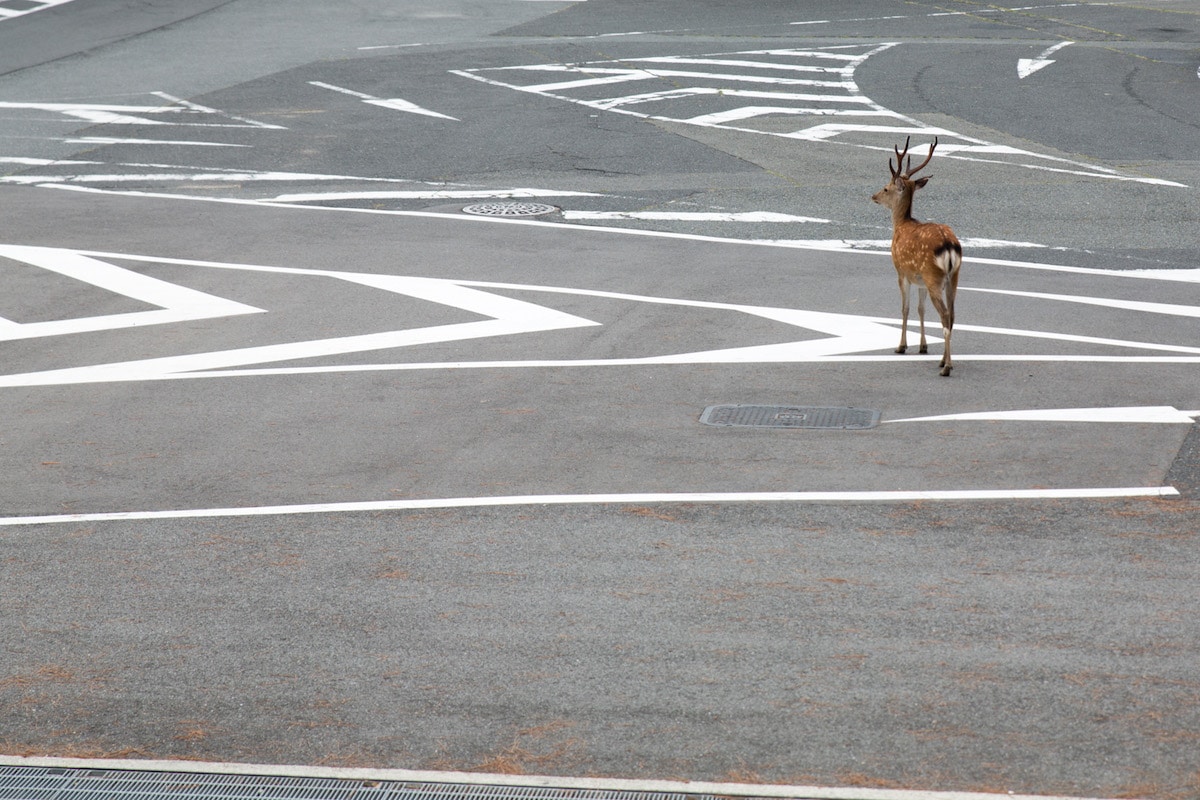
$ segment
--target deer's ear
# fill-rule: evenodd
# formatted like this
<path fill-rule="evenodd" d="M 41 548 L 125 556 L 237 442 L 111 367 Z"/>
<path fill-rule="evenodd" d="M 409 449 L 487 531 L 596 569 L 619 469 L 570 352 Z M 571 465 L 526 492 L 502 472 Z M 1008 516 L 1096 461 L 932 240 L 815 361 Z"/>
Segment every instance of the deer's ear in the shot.
<path fill-rule="evenodd" d="M 914 188 L 915 189 L 923 188 L 927 183 L 932 176 L 925 176 L 918 179 L 913 180 Z"/>

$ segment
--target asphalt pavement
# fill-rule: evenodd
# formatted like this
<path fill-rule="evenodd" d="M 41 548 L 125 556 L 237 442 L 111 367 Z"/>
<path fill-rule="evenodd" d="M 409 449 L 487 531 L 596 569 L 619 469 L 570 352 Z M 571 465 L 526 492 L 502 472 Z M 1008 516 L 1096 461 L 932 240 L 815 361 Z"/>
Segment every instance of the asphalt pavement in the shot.
<path fill-rule="evenodd" d="M 1200 793 L 1196 539 L 1200 526 L 1200 395 L 1197 384 L 1200 3 L 765 3 L 674 2 L 204 3 L 69 2 L 0 20 L 0 476 L 0 754 L 151 758 L 950 791 L 1184 798 Z M 886 214 L 870 202 L 893 144 L 925 145 L 940 141 L 915 213 L 953 225 L 965 245 L 952 378 L 938 377 L 939 328 L 927 355 L 893 353 L 900 325 Z M 546 205 L 537 216 L 464 214 L 464 206 L 514 201 Z M 767 424 L 711 425 L 713 408 L 765 410 Z M 858 430 L 812 421 L 865 411 Z"/>

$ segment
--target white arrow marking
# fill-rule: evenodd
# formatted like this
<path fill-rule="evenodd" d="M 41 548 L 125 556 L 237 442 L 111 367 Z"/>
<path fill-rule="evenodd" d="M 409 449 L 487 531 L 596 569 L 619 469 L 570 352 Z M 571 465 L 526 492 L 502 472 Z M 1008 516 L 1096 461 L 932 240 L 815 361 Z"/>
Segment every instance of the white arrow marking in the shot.
<path fill-rule="evenodd" d="M 1072 41 L 1065 41 L 1048 48 L 1037 57 L 1032 59 L 1019 59 L 1017 68 L 1019 79 L 1023 79 L 1037 71 L 1056 62 L 1052 59 L 1049 59 L 1048 56 L 1061 49 L 1073 43 Z"/>
<path fill-rule="evenodd" d="M 455 121 L 461 121 L 456 118 L 426 109 L 408 101 L 397 98 L 385 99 L 375 97 L 371 95 L 317 81 L 309 81 L 309 84 L 359 98 L 366 103 L 390 109 Z"/>
<path fill-rule="evenodd" d="M 0 245 L 0 257 L 42 268 L 79 281 L 158 307 L 154 310 L 58 320 L 22 323 L 0 318 L 0 341 L 5 341 L 109 330 L 264 312 L 264 310 L 147 276 L 69 250 L 28 246 Z"/>

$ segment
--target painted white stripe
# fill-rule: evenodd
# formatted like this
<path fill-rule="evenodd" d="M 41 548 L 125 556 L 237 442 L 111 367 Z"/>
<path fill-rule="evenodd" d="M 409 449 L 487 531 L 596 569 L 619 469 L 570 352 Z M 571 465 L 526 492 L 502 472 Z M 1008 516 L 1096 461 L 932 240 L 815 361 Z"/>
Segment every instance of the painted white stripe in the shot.
<path fill-rule="evenodd" d="M 801 223 L 832 223 L 833 220 L 771 212 L 678 212 L 656 211 L 620 212 L 563 210 L 563 218 L 573 220 L 620 220 L 624 219 L 647 220 L 738 222 L 760 223 L 765 222 Z"/>
<path fill-rule="evenodd" d="M 1163 269 L 1115 270 L 1069 266 L 979 257 L 964 257 L 964 263 L 975 263 L 1054 272 L 1100 276 L 1114 278 L 1125 278 L 1188 283 L 1200 283 L 1200 269 Z"/>
<path fill-rule="evenodd" d="M 1195 318 L 1200 317 L 1200 307 L 1096 297 L 1053 294 L 1010 290 L 990 289 L 971 287 L 960 287 L 965 291 L 1041 299 L 1097 306 L 1167 315 L 1191 317 Z"/>
<path fill-rule="evenodd" d="M 939 421 L 1002 421 L 1047 422 L 1117 423 L 1128 424 L 1193 424 L 1193 413 L 1177 410 L 1172 406 L 1146 406 L 1142 407 L 1043 409 L 1033 409 L 1010 411 L 984 411 L 892 420 L 884 420 L 888 423 L 897 423 Z"/>
<path fill-rule="evenodd" d="M 271 198 L 273 202 L 287 203 L 294 202 L 319 202 L 339 200 L 389 199 L 444 199 L 497 198 L 570 197 L 601 197 L 605 195 L 594 193 L 563 190 L 547 190 L 531 188 L 513 188 L 515 189 L 433 190 L 311 193 L 286 194 Z"/>
<path fill-rule="evenodd" d="M 534 93 L 611 112 L 755 134 L 824 142 L 846 134 L 871 134 L 881 139 L 907 135 L 942 136 L 945 140 L 942 150 L 944 157 L 1068 174 L 1185 188 L 1186 184 L 1160 179 L 1120 174 L 1115 170 L 996 144 L 930 125 L 881 106 L 862 95 L 852 76 L 856 67 L 872 56 L 899 44 L 887 41 L 865 52 L 840 54 L 828 52 L 831 48 L 804 50 L 747 51 L 690 57 L 666 56 L 637 59 L 644 63 L 714 66 L 729 65 L 745 70 L 741 74 L 663 69 L 630 70 L 617 66 L 628 61 L 607 61 L 582 64 L 540 64 L 452 71 L 456 75 L 518 91 Z M 673 89 L 598 100 L 562 94 L 569 90 L 651 78 L 692 78 L 698 83 L 721 83 L 721 90 L 748 83 L 796 84 L 831 89 L 832 101 L 847 95 L 858 97 L 873 111 L 869 114 L 846 109 L 835 112 L 818 108 L 790 109 L 764 106 L 707 112 L 696 116 L 657 114 L 628 108 L 660 100 L 679 100 L 708 87 L 677 87 Z M 800 117 L 807 115 L 848 115 L 885 117 L 904 121 L 909 125 L 818 125 L 791 132 L 772 131 L 732 124 L 740 120 L 787 113 Z M 751 56 L 769 54 L 795 59 L 842 58 L 848 65 L 832 69 L 844 79 L 837 81 L 808 81 L 749 74 L 751 70 L 777 69 L 795 72 L 822 71 L 829 75 L 830 68 L 792 62 L 763 61 L 730 56 Z M 527 85 L 496 80 L 482 73 L 524 72 L 575 72 L 587 78 Z M 844 143 L 869 149 L 890 151 L 891 146 L 853 141 Z M 985 154 L 1014 156 L 1022 162 L 978 157 Z"/>
<path fill-rule="evenodd" d="M 248 148 L 252 145 L 181 140 L 165 140 L 104 137 L 93 136 L 91 137 L 65 138 L 61 140 L 68 143 L 99 145 L 128 144 L 143 145 L 168 145 Z"/>
<path fill-rule="evenodd" d="M 173 104 L 165 109 L 166 113 L 178 113 L 188 111 L 196 113 L 218 115 L 244 123 L 250 127 L 274 130 L 286 130 L 285 126 L 264 123 L 192 102 L 161 91 L 155 91 L 150 93 Z"/>
<path fill-rule="evenodd" d="M 308 81 L 311 85 L 356 97 L 369 104 L 400 111 L 455 121 L 461 121 L 457 118 L 426 109 L 408 101 L 397 98 L 384 99 L 353 90 L 317 81 Z"/>
<path fill-rule="evenodd" d="M 388 49 L 414 47 L 426 46 L 427 43 L 407 43 L 405 44 L 377 45 L 373 46 L 362 46 L 355 48 L 359 50 L 365 50 Z"/>
<path fill-rule="evenodd" d="M 458 118 L 438 112 L 427 109 L 409 101 L 398 98 L 390 98 L 386 99 L 376 99 L 363 101 L 368 104 L 399 111 L 454 121 L 460 121 Z"/>
<path fill-rule="evenodd" d="M 0 256 L 42 268 L 157 307 L 157 310 L 39 322 L 17 323 L 0 318 L 0 341 L 44 337 L 256 313 L 265 313 L 261 309 L 143 275 L 69 250 L 26 246 L 0 245 Z"/>
<path fill-rule="evenodd" d="M 635 295 L 595 290 L 472 281 L 455 281 L 199 261 L 131 255 L 61 251 L 66 256 L 86 261 L 90 258 L 112 258 L 340 279 L 435 302 L 494 318 L 487 321 L 237 349 L 0 376 L 0 386 L 9 387 L 131 381 L 199 379 L 345 373 L 375 371 L 564 368 L 611 366 L 636 367 L 690 364 L 856 362 L 897 363 L 893 355 L 885 354 L 894 339 L 896 319 Z M 644 303 L 725 310 L 770 319 L 827 336 L 761 345 L 633 358 L 464 362 L 418 362 L 278 367 L 274 363 L 350 353 L 493 336 L 500 336 L 596 324 L 549 308 L 491 294 L 483 288 L 600 297 Z M 1143 363 L 1200 363 L 1200 348 L 1079 336 L 1072 334 L 963 325 L 964 330 L 1031 338 L 1188 353 L 1191 357 L 1155 357 L 1052 355 L 962 355 L 964 361 L 978 360 Z M 54 249 L 13 247 L 6 251 L 15 256 L 30 250 L 23 260 L 31 261 L 42 252 L 59 253 Z M 11 323 L 10 338 L 72 331 L 32 331 Z M 105 327 L 131 326 L 130 315 L 120 315 L 105 323 Z M 48 325 L 97 325 L 95 320 L 43 324 Z"/>
<path fill-rule="evenodd" d="M 66 184 L 45 184 L 40 188 L 126 197 L 171 200 L 188 200 L 204 203 L 263 206 L 269 209 L 302 209 L 314 211 L 361 213 L 399 217 L 426 217 L 436 219 L 453 219 L 457 222 L 509 225 L 531 225 L 535 227 L 558 228 L 602 234 L 618 234 L 626 236 L 651 236 L 655 239 L 678 239 L 757 247 L 780 247 L 821 251 L 851 251 L 845 243 L 855 240 L 781 239 L 733 239 L 727 236 L 682 233 L 672 230 L 651 230 L 639 228 L 614 228 L 609 225 L 578 225 L 544 219 L 474 216 L 438 211 L 412 211 L 401 209 L 363 209 L 359 207 L 318 205 L 291 205 L 270 200 L 222 197 L 202 197 L 186 194 L 116 190 Z M 990 264 L 1050 272 L 1064 272 L 1110 278 L 1126 278 L 1183 283 L 1200 283 L 1200 269 L 1186 270 L 1104 270 L 1089 266 L 1072 266 L 997 258 L 986 258 L 971 255 L 961 260 L 966 264 Z M 873 247 L 855 250 L 864 255 L 889 255 L 888 250 Z M 356 178 L 355 180 L 374 180 L 408 184 L 408 180 L 381 178 Z M 865 242 L 891 242 L 890 240 L 859 240 Z"/>
<path fill-rule="evenodd" d="M 811 72 L 849 75 L 853 70 L 853 66 L 843 66 L 835 67 L 789 63 L 745 60 L 690 57 L 676 56 L 630 58 L 628 61 L 636 63 L 658 63 L 723 66 L 756 69 L 765 69 L 781 71 Z M 832 58 L 845 59 L 854 59 L 854 57 L 836 53 Z M 789 53 L 789 55 L 798 55 L 801 53 Z"/>
<path fill-rule="evenodd" d="M 1178 497 L 1180 492 L 1169 486 L 1095 488 L 853 491 L 748 492 L 710 492 L 538 495 L 442 498 L 304 504 L 252 507 L 68 514 L 12 517 L 0 517 L 0 526 L 10 526 L 178 519 L 246 517 L 387 511 L 525 506 L 696 503 L 901 503 L 931 501 L 945 502 L 1132 498 L 1143 497 Z"/>
<path fill-rule="evenodd" d="M 10 163 L 34 166 L 75 165 L 97 165 L 102 164 L 105 162 L 93 161 L 69 160 L 6 156 L 0 156 L 0 163 Z"/>
<path fill-rule="evenodd" d="M 0 765 L 29 767 L 216 774 L 221 775 L 283 777 L 364 781 L 425 783 L 476 786 L 551 788 L 575 790 L 723 796 L 793 800 L 800 797 L 809 800 L 1090 800 L 1078 797 L 909 790 L 728 783 L 635 779 L 600 778 L 435 771 L 191 761 L 69 758 L 0 755 Z"/>
<path fill-rule="evenodd" d="M 1052 59 L 1049 59 L 1049 56 L 1061 49 L 1073 43 L 1072 41 L 1065 41 L 1048 48 L 1033 59 L 1018 59 L 1018 63 L 1017 70 L 1019 79 L 1023 79 L 1033 73 L 1056 62 Z"/>
<path fill-rule="evenodd" d="M 807 240 L 747 239 L 636 228 L 603 226 L 580 226 L 564 222 L 530 219 L 477 216 L 425 211 L 308 205 L 293 205 L 267 200 L 194 196 L 183 194 L 126 190 L 108 190 L 70 184 L 48 183 L 40 187 L 86 193 L 153 199 L 167 199 L 286 209 L 304 209 L 318 211 L 432 218 L 482 224 L 521 225 L 560 228 L 574 231 L 708 242 L 755 247 L 773 247 L 821 251 L 836 250 L 851 251 L 843 244 L 850 240 Z M 970 256 L 964 258 L 964 263 L 985 264 L 1043 271 L 1092 275 L 1105 278 L 1132 279 L 1188 283 L 1200 283 L 1200 269 L 1166 269 L 1114 270 Z M 853 251 L 868 256 L 890 256 L 888 250 L 873 248 Z M 377 178 L 353 178 L 357 180 L 376 180 L 401 183 L 412 181 Z M 888 240 L 861 240 L 883 242 Z"/>
<path fill-rule="evenodd" d="M 254 128 L 284 130 L 282 126 L 253 121 L 175 98 L 159 92 L 152 94 L 171 101 L 171 105 L 146 106 L 134 105 L 1 101 L 0 109 L 51 111 L 98 124 L 124 124 L 191 127 Z M 150 118 L 145 115 L 175 114 L 180 113 L 210 114 L 236 120 L 238 124 L 226 122 L 177 122 Z"/>
<path fill-rule="evenodd" d="M 679 120 L 688 124 L 721 126 L 727 123 L 769 115 L 786 116 L 834 116 L 857 117 L 881 117 L 900 118 L 897 113 L 882 108 L 847 109 L 782 106 L 743 106 L 734 109 L 691 117 Z"/>
<path fill-rule="evenodd" d="M 293 342 L 50 370 L 32 373 L 0 376 L 0 387 L 92 383 L 135 380 L 161 380 L 193 372 L 219 370 L 248 365 L 372 351 L 417 345 L 591 326 L 599 323 L 542 306 L 477 290 L 447 280 L 388 275 L 326 272 L 325 275 L 486 316 L 486 320 L 306 341 Z"/>
<path fill-rule="evenodd" d="M 825 80 L 790 78 L 755 75 L 741 75 L 665 69 L 630 69 L 590 67 L 570 67 L 559 65 L 538 65 L 534 67 L 508 67 L 499 69 L 513 69 L 572 72 L 592 76 L 601 75 L 606 76 L 527 86 L 510 86 L 506 84 L 498 84 L 526 92 L 543 93 L 615 83 L 663 78 L 689 78 L 710 81 L 729 81 L 760 84 L 833 87 L 841 89 L 854 87 L 853 81 L 844 80 Z M 452 71 L 457 74 L 489 82 L 493 82 L 469 72 Z"/>
<path fill-rule="evenodd" d="M 353 181 L 415 184 L 413 180 L 341 175 L 282 172 L 241 172 L 225 170 L 214 170 L 199 173 L 175 172 L 141 173 L 120 173 L 102 174 L 86 173 L 55 175 L 23 175 L 0 176 L 0 183 L 10 183 L 26 185 L 62 183 L 176 182 L 238 182 L 335 181 Z M 189 168 L 184 166 L 160 165 L 120 164 L 116 166 L 163 166 L 182 170 Z M 62 163 L 68 164 L 72 162 L 50 162 L 50 166 Z"/>
<path fill-rule="evenodd" d="M 883 254 L 890 254 L 891 239 L 803 239 L 801 240 L 780 240 L 778 244 L 804 247 L 810 249 L 841 251 L 871 251 Z M 1044 249 L 1049 246 L 1038 243 L 980 238 L 965 237 L 960 240 L 963 247 L 973 249 L 1002 248 L 1023 248 Z"/>

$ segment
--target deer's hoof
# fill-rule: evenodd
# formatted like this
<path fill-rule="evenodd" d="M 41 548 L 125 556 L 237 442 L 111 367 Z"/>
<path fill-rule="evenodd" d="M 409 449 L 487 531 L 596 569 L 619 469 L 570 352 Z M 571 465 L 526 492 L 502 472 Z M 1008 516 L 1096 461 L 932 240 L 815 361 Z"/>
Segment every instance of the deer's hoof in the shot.
<path fill-rule="evenodd" d="M 942 367 L 939 372 L 940 376 L 945 377 L 949 377 L 951 374 L 952 367 L 947 365 Z"/>
<path fill-rule="evenodd" d="M 907 348 L 906 346 L 903 346 L 896 348 L 894 352 L 897 354 L 902 354 L 906 353 Z"/>
<path fill-rule="evenodd" d="M 928 347 L 926 346 L 921 346 L 919 350 L 920 355 L 921 354 L 927 354 L 928 352 Z"/>

